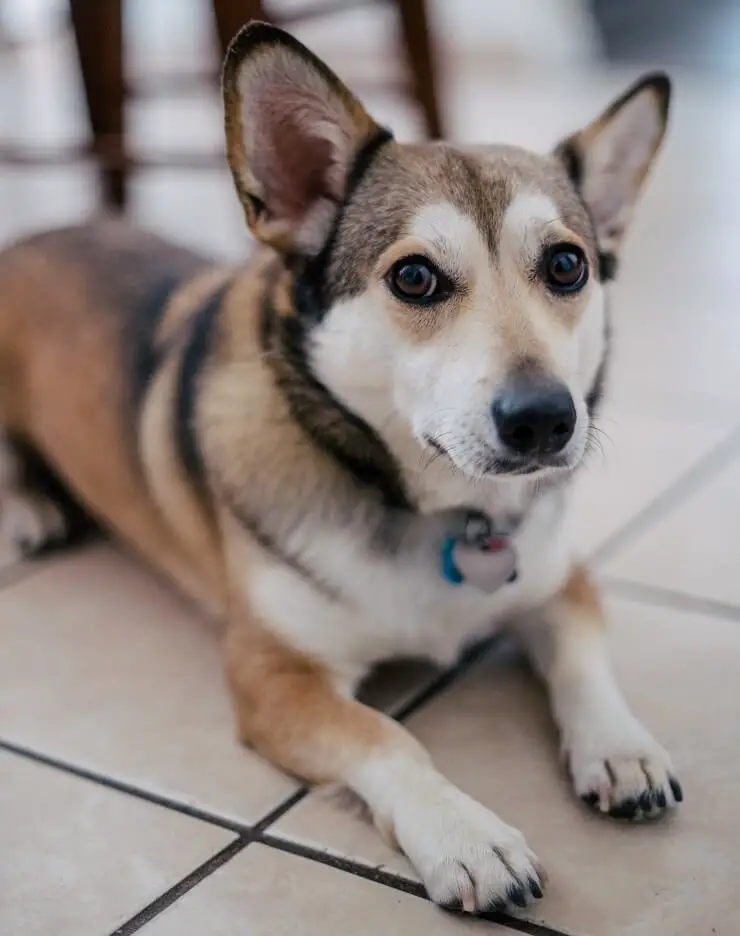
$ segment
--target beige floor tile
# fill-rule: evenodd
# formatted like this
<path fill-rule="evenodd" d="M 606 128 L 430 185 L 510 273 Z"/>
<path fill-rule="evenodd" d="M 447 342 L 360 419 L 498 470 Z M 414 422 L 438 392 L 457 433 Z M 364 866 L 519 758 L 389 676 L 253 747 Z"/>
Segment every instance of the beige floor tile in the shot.
<path fill-rule="evenodd" d="M 0 931 L 8 936 L 100 936 L 116 928 L 228 844 L 234 835 L 223 830 L 16 756 L 0 752 L 0 826 L 3 832 L 0 853 Z"/>
<path fill-rule="evenodd" d="M 143 936 L 183 936 L 193 934 L 216 936 L 375 936 L 415 936 L 420 933 L 430 936 L 480 935 L 501 936 L 512 931 L 488 922 L 464 922 L 442 913 L 423 900 L 313 862 L 258 845 L 251 846 L 165 911 L 144 929 Z"/>
<path fill-rule="evenodd" d="M 222 671 L 218 630 L 183 605 L 169 590 L 111 546 L 101 544 L 80 554 L 55 559 L 44 569 L 15 584 L 0 590 L 0 629 L 3 651 L 0 655 L 0 737 L 244 822 L 255 822 L 298 788 L 295 783 L 235 742 L 231 710 Z M 431 667 L 412 664 L 388 667 L 365 687 L 365 699 L 390 710 L 405 702 L 437 675 Z"/>
<path fill-rule="evenodd" d="M 644 584 L 740 606 L 740 579 L 738 575 L 738 558 L 740 551 L 740 442 L 737 457 L 705 480 L 699 488 L 619 551 L 603 568 L 607 574 Z"/>
<path fill-rule="evenodd" d="M 259 818 L 296 789 L 294 783 L 237 744 L 234 736 L 232 714 L 222 673 L 219 635 L 146 572 L 108 546 L 98 546 L 79 554 L 51 561 L 47 568 L 0 592 L 0 737 L 164 794 L 249 822 Z"/>
<path fill-rule="evenodd" d="M 609 405 L 598 419 L 597 448 L 590 453 L 575 482 L 572 497 L 575 545 L 582 555 L 589 554 L 620 529 L 686 472 L 696 465 L 727 437 L 730 429 L 726 421 L 724 426 L 652 411 L 647 405 L 640 412 L 624 404 L 619 409 Z"/>
<path fill-rule="evenodd" d="M 680 810 L 666 821 L 637 827 L 619 824 L 590 814 L 574 797 L 557 767 L 556 740 L 542 693 L 521 667 L 500 661 L 485 663 L 410 719 L 409 726 L 431 751 L 437 765 L 460 786 L 522 829 L 550 872 L 549 891 L 531 915 L 540 922 L 583 936 L 733 936 L 740 930 L 740 906 L 734 881 L 740 828 L 739 754 L 736 734 L 738 706 L 737 672 L 740 667 L 740 629 L 736 622 L 616 601 L 612 604 L 615 658 L 629 700 L 671 752 L 688 797 Z M 276 830 L 365 861 L 410 873 L 404 860 L 393 855 L 366 826 L 310 799 L 283 819 Z"/>

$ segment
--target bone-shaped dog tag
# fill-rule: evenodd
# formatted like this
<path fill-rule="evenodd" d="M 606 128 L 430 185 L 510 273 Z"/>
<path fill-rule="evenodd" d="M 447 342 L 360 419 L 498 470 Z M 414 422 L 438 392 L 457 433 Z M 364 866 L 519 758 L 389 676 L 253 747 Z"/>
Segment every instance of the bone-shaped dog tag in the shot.
<path fill-rule="evenodd" d="M 493 593 L 506 583 L 515 579 L 517 571 L 517 557 L 515 548 L 507 537 L 491 537 L 482 545 L 473 545 L 457 541 L 451 552 L 451 557 L 464 582 L 486 593 Z"/>

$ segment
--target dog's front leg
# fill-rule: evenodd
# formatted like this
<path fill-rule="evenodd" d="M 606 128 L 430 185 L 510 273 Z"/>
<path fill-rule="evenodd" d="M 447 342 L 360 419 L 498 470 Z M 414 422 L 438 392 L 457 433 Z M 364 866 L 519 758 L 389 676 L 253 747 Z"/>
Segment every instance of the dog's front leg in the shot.
<path fill-rule="evenodd" d="M 523 907 L 532 897 L 542 897 L 543 875 L 522 834 L 455 787 L 435 769 L 425 749 L 399 723 L 343 694 L 329 669 L 281 643 L 265 625 L 242 608 L 232 613 L 227 632 L 228 670 L 241 739 L 288 772 L 312 783 L 340 783 L 350 788 L 366 802 L 381 833 L 405 853 L 419 873 L 432 899 L 442 905 L 471 912 L 503 909 L 509 902 Z"/>
<path fill-rule="evenodd" d="M 554 715 L 561 733 L 562 750 L 577 793 L 588 804 L 615 817 L 634 819 L 657 816 L 683 799 L 681 788 L 674 776 L 669 756 L 630 710 L 615 679 L 608 654 L 604 616 L 598 595 L 585 570 L 577 566 L 560 593 L 544 608 L 521 619 L 513 628 L 523 642 L 533 663 L 547 683 Z"/>

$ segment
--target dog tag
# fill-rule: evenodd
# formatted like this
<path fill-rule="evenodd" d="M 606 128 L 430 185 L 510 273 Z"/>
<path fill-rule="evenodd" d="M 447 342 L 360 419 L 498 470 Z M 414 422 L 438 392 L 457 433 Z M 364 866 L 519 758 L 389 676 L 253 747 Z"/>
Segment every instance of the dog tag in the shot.
<path fill-rule="evenodd" d="M 517 558 L 514 546 L 507 537 L 495 536 L 474 545 L 458 541 L 450 542 L 446 556 L 443 556 L 443 576 L 453 584 L 468 584 L 486 593 L 492 593 L 508 582 L 514 581 L 517 574 Z"/>

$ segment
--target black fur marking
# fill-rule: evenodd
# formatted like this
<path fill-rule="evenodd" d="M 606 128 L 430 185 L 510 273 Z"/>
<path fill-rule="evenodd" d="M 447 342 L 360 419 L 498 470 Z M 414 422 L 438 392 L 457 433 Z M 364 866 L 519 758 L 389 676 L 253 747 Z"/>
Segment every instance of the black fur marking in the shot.
<path fill-rule="evenodd" d="M 362 419 L 344 406 L 311 371 L 306 354 L 306 330 L 302 321 L 295 317 L 281 317 L 272 311 L 271 348 L 275 353 L 270 358 L 277 384 L 287 400 L 293 417 L 315 444 L 332 457 L 361 484 L 379 492 L 386 507 L 411 510 L 411 504 L 403 484 L 399 468 L 390 452 L 375 431 Z"/>
<path fill-rule="evenodd" d="M 54 503 L 64 516 L 65 524 L 65 532 L 63 538 L 50 540 L 41 544 L 32 554 L 34 558 L 59 550 L 70 548 L 84 543 L 101 532 L 97 524 L 71 493 L 66 485 L 49 465 L 37 449 L 19 437 L 9 433 L 7 441 L 20 464 L 19 488 L 44 497 Z"/>
<path fill-rule="evenodd" d="M 332 257 L 338 235 L 346 208 L 354 192 L 370 167 L 377 154 L 385 144 L 393 139 L 391 132 L 384 128 L 379 128 L 376 133 L 370 136 L 360 148 L 349 172 L 342 203 L 338 207 L 328 236 L 316 257 L 303 257 L 295 256 L 288 259 L 288 266 L 295 274 L 293 299 L 297 315 L 309 325 L 315 325 L 321 321 L 331 302 L 331 297 L 327 293 L 327 270 Z"/>
<path fill-rule="evenodd" d="M 571 182 L 572 183 L 591 222 L 591 226 L 595 229 L 590 210 L 582 195 L 583 172 L 582 158 L 572 141 L 567 141 L 558 148 L 557 153 Z M 598 274 L 600 281 L 606 283 L 615 279 L 618 269 L 618 259 L 613 252 L 599 250 L 597 255 L 598 269 Z"/>
<path fill-rule="evenodd" d="M 603 397 L 604 391 L 611 333 L 609 310 L 606 310 L 605 335 L 605 351 L 593 383 L 586 396 L 586 402 L 589 415 L 593 416 L 597 411 Z M 582 196 L 581 189 L 583 178 L 582 159 L 576 148 L 571 141 L 567 141 L 558 148 L 557 152 L 590 220 L 591 213 Z M 599 251 L 597 256 L 599 281 L 605 283 L 615 279 L 618 267 L 618 261 L 616 255 L 610 252 Z"/>
<path fill-rule="evenodd" d="M 599 251 L 598 256 L 598 267 L 600 280 L 603 282 L 608 282 L 615 279 L 618 269 L 618 260 L 615 254 L 611 252 L 605 252 Z"/>
<path fill-rule="evenodd" d="M 205 467 L 197 439 L 196 418 L 196 406 L 198 385 L 203 366 L 211 349 L 215 327 L 225 298 L 231 286 L 230 280 L 211 294 L 198 311 L 194 314 L 190 324 L 190 331 L 183 352 L 177 379 L 174 424 L 176 445 L 183 466 L 189 477 L 199 486 L 205 486 Z"/>
<path fill-rule="evenodd" d="M 597 371 L 594 381 L 586 397 L 586 403 L 588 412 L 590 416 L 595 415 L 598 410 L 604 395 L 605 380 L 606 372 L 606 360 L 602 360 Z"/>
<path fill-rule="evenodd" d="M 576 191 L 580 194 L 583 180 L 583 169 L 581 157 L 573 143 L 570 141 L 566 141 L 557 148 L 557 154 L 560 158 L 567 174 Z"/>
<path fill-rule="evenodd" d="M 138 301 L 131 307 L 131 315 L 128 326 L 131 330 L 131 390 L 134 407 L 138 411 L 145 395 L 150 381 L 160 364 L 163 356 L 163 349 L 155 347 L 155 335 L 163 316 L 169 300 L 174 292 L 190 278 L 190 273 L 181 274 L 168 272 L 162 274 L 160 280 L 148 286 Z"/>
<path fill-rule="evenodd" d="M 597 413 L 604 394 L 611 343 L 611 320 L 609 312 L 608 296 L 606 300 L 604 332 L 604 352 L 598 369 L 591 387 L 586 395 L 586 403 L 589 415 L 592 417 Z"/>

